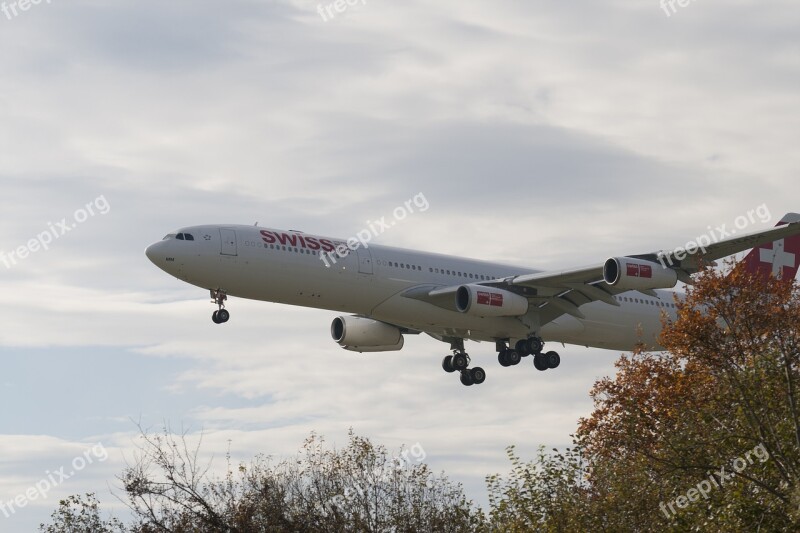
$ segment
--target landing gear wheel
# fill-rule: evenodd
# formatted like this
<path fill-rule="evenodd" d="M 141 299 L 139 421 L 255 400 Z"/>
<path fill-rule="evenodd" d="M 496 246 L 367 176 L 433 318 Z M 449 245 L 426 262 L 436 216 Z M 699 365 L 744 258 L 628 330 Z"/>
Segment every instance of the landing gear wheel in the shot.
<path fill-rule="evenodd" d="M 467 369 L 468 365 L 468 359 L 466 354 L 462 353 L 457 353 L 452 356 L 452 365 L 455 370 L 463 371 L 463 370 Z"/>
<path fill-rule="evenodd" d="M 475 367 L 469 371 L 471 375 L 472 380 L 474 384 L 480 384 L 484 382 L 486 378 L 485 371 L 480 367 Z"/>
<path fill-rule="evenodd" d="M 498 353 L 498 362 L 499 362 L 501 366 L 506 367 L 510 366 L 510 365 L 507 358 L 507 350 L 505 349 Z"/>
<path fill-rule="evenodd" d="M 230 314 L 226 309 L 222 309 L 217 312 L 217 320 L 221 323 L 225 323 L 229 320 L 230 316 Z"/>
<path fill-rule="evenodd" d="M 509 366 L 513 366 L 519 364 L 521 360 L 520 353 L 515 350 L 510 350 L 510 349 L 505 352 L 505 359 L 508 365 Z"/>
<path fill-rule="evenodd" d="M 521 355 L 515 350 L 505 348 L 498 353 L 498 360 L 501 365 L 505 367 L 513 366 L 518 364 L 521 360 Z"/>
<path fill-rule="evenodd" d="M 528 343 L 527 339 L 520 339 L 515 344 L 515 349 L 521 357 L 526 357 L 531 354 L 528 350 Z"/>
<path fill-rule="evenodd" d="M 537 354 L 541 352 L 544 346 L 544 343 L 541 338 L 537 337 L 530 337 L 525 341 L 526 345 L 526 351 L 531 354 Z"/>
<path fill-rule="evenodd" d="M 533 362 L 536 369 L 540 371 L 544 371 L 548 369 L 548 364 L 546 356 L 542 353 L 534 354 Z"/>
<path fill-rule="evenodd" d="M 220 324 L 220 322 L 218 316 L 219 311 L 214 311 L 212 315 L 212 321 L 216 324 Z"/>
<path fill-rule="evenodd" d="M 463 385 L 468 386 L 472 386 L 475 382 L 473 377 L 471 371 L 467 370 L 463 370 L 462 372 L 461 370 L 460 380 Z"/>
<path fill-rule="evenodd" d="M 545 355 L 547 366 L 550 369 L 554 369 L 558 367 L 560 363 L 560 357 L 558 353 L 554 351 L 548 351 Z"/>
<path fill-rule="evenodd" d="M 445 357 L 444 358 L 442 362 L 442 367 L 445 372 L 450 373 L 455 372 L 456 369 L 454 368 L 453 363 L 453 356 L 449 355 Z"/>

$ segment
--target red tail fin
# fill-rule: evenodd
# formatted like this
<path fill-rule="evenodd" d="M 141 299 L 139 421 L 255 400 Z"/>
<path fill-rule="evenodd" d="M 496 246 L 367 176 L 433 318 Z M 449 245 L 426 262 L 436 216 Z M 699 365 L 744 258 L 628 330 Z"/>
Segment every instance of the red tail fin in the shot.
<path fill-rule="evenodd" d="M 751 250 L 744 260 L 746 270 L 751 273 L 757 273 L 762 276 L 766 277 L 774 275 L 783 279 L 792 279 L 796 276 L 800 262 L 800 235 L 796 235 L 765 244 Z M 789 213 L 776 226 L 783 225 L 800 220 L 800 215 L 793 213 Z"/>

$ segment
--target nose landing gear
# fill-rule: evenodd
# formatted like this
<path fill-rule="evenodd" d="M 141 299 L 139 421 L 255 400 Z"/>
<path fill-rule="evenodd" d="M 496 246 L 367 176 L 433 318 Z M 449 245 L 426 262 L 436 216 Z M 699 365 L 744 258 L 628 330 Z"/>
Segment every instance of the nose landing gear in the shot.
<path fill-rule="evenodd" d="M 230 314 L 224 307 L 224 303 L 227 299 L 227 295 L 225 291 L 221 289 L 211 289 L 210 294 L 212 299 L 212 303 L 218 305 L 219 309 L 212 314 L 212 321 L 216 324 L 226 323 L 230 319 Z"/>

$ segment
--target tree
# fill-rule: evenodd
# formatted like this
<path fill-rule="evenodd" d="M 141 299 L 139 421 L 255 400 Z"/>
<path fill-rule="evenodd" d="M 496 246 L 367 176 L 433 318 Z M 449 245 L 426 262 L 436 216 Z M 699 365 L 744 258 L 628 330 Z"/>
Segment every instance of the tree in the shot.
<path fill-rule="evenodd" d="M 340 450 L 326 448 L 324 439 L 314 434 L 307 439 L 298 457 L 276 462 L 262 456 L 232 469 L 229 455 L 226 475 L 221 480 L 210 475 L 210 464 L 203 464 L 198 460 L 201 443 L 191 446 L 185 433 L 176 435 L 166 429 L 154 435 L 141 430 L 141 444 L 134 462 L 119 477 L 136 522 L 126 529 L 117 522 L 97 531 L 129 531 L 133 533 L 169 532 L 279 532 L 286 531 L 451 532 L 455 533 L 479 530 L 486 526 L 482 512 L 464 497 L 462 486 L 450 482 L 446 477 L 434 475 L 423 461 L 425 452 L 417 445 L 391 456 L 386 448 L 350 432 L 348 445 Z M 70 529 L 75 513 L 62 511 L 53 514 L 54 525 L 40 527 L 44 532 L 91 531 L 96 529 Z M 76 498 L 72 503 L 89 507 L 91 519 L 98 517 L 97 501 L 82 502 Z"/>
<path fill-rule="evenodd" d="M 734 530 L 752 529 L 785 530 L 797 528 L 790 501 L 798 483 L 800 443 L 796 395 L 799 372 L 800 300 L 795 282 L 755 276 L 738 265 L 729 274 L 708 270 L 688 292 L 675 323 L 666 323 L 661 340 L 667 352 L 655 354 L 637 352 L 620 360 L 616 377 L 599 381 L 591 393 L 597 405 L 593 415 L 582 421 L 577 435 L 592 461 L 589 478 L 597 488 L 606 484 L 613 473 L 624 471 L 628 480 L 643 480 L 633 485 L 612 484 L 601 496 L 614 503 L 614 512 L 624 514 L 629 524 L 639 523 L 644 512 L 653 528 L 699 529 L 711 524 Z"/>
<path fill-rule="evenodd" d="M 40 524 L 40 531 L 47 533 L 122 533 L 127 531 L 124 525 L 116 518 L 106 521 L 102 520 L 97 499 L 92 492 L 81 497 L 73 495 L 59 501 L 59 508 L 50 516 L 53 521 L 52 525 Z"/>
<path fill-rule="evenodd" d="M 800 525 L 800 482 L 800 430 L 797 389 L 800 372 L 800 293 L 795 281 L 753 276 L 737 265 L 729 274 L 708 270 L 691 286 L 674 322 L 665 321 L 661 342 L 667 351 L 652 354 L 639 350 L 618 359 L 616 376 L 598 380 L 591 392 L 596 407 L 589 417 L 581 420 L 574 438 L 575 447 L 563 454 L 540 454 L 535 461 L 524 464 L 511 452 L 512 470 L 507 479 L 496 476 L 488 478 L 492 520 L 511 530 L 675 531 L 740 530 L 795 531 Z"/>
<path fill-rule="evenodd" d="M 585 464 L 580 448 L 568 448 L 563 454 L 554 449 L 552 453 L 546 452 L 544 447 L 540 445 L 536 460 L 524 463 L 516 453 L 514 446 L 510 446 L 506 452 L 512 467 L 507 479 L 497 474 L 486 477 L 490 507 L 490 518 L 493 529 L 510 532 L 549 531 L 588 531 L 582 501 L 584 497 Z"/>

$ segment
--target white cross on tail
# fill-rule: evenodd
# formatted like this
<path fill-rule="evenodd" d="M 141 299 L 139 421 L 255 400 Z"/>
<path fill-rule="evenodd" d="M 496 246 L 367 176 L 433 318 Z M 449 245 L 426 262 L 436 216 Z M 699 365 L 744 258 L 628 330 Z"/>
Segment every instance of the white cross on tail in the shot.
<path fill-rule="evenodd" d="M 795 254 L 786 252 L 784 249 L 784 238 L 773 243 L 773 249 L 760 249 L 760 262 L 772 264 L 772 273 L 777 277 L 781 275 L 783 266 L 793 268 L 795 265 Z"/>

